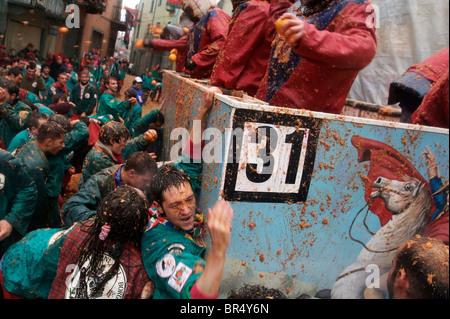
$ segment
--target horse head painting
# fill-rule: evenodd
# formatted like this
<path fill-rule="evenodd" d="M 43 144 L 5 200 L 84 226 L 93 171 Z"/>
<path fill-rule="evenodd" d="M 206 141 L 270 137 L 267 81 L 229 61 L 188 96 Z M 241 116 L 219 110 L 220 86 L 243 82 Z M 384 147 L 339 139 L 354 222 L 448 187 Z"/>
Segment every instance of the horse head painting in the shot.
<path fill-rule="evenodd" d="M 372 210 L 375 201 L 382 201 L 382 205 L 378 204 L 378 212 L 381 207 L 391 214 L 389 219 L 372 237 L 367 243 L 361 243 L 363 247 L 356 260 L 343 271 L 337 279 L 332 290 L 332 297 L 338 299 L 364 299 L 364 291 L 367 287 L 366 280 L 368 276 L 366 270 L 369 265 L 377 265 L 381 276 L 389 271 L 397 249 L 405 242 L 417 234 L 421 235 L 430 218 L 430 213 L 433 208 L 433 198 L 428 183 L 412 166 L 406 159 L 386 145 L 380 145 L 381 143 L 355 137 L 351 140 L 361 153 L 360 161 L 369 160 L 374 167 L 369 174 L 371 184 L 366 186 L 368 210 Z M 382 162 L 374 163 L 374 158 L 383 158 Z M 386 169 L 389 165 L 390 173 L 381 173 Z M 376 169 L 377 164 L 384 167 L 380 170 Z M 401 161 L 396 164 L 394 158 Z M 392 177 L 398 175 L 397 180 Z M 383 156 L 379 157 L 381 151 Z"/>

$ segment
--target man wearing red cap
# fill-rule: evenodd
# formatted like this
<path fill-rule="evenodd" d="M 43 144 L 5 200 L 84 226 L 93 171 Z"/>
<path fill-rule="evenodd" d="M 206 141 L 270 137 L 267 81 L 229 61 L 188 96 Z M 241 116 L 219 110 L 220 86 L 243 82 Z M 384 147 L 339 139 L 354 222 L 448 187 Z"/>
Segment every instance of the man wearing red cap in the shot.
<path fill-rule="evenodd" d="M 34 49 L 34 45 L 31 43 L 29 43 L 25 48 L 20 51 L 19 50 L 18 56 L 21 56 L 26 57 L 28 53 L 32 53 Z"/>
<path fill-rule="evenodd" d="M 50 74 L 52 78 L 57 82 L 58 76 L 61 73 L 66 73 L 66 71 L 67 71 L 65 66 L 62 62 L 62 57 L 58 55 L 54 55 L 54 61 L 51 65 L 50 67 L 51 69 Z"/>

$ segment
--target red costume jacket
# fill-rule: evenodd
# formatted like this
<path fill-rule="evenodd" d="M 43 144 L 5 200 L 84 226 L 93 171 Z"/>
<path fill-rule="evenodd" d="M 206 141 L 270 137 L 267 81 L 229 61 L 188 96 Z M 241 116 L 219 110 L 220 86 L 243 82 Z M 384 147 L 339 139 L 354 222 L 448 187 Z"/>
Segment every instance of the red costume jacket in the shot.
<path fill-rule="evenodd" d="M 244 3 L 238 7 L 230 24 L 227 40 L 223 48 L 218 57 L 211 76 L 211 85 L 222 87 L 228 89 L 235 89 L 244 91 L 251 96 L 255 96 L 261 81 L 264 76 L 270 55 L 271 46 L 273 39 L 273 35 L 266 32 L 269 27 L 273 29 L 274 23 L 268 24 L 270 4 L 266 2 L 257 0 Z"/>
<path fill-rule="evenodd" d="M 367 26 L 366 22 L 370 16 L 366 9 L 370 2 L 362 0 L 335 0 L 326 9 L 307 18 L 300 14 L 301 8 L 300 0 L 296 2 L 288 11 L 293 13 L 305 20 L 305 29 L 306 33 L 297 49 L 292 49 L 281 36 L 277 36 L 272 47 L 272 52 L 268 67 L 263 81 L 256 97 L 272 105 L 293 108 L 301 108 L 316 111 L 340 114 L 352 85 L 360 70 L 367 66 L 375 56 L 377 48 L 375 29 Z M 286 5 L 286 1 L 280 1 L 272 0 L 271 5 L 271 13 L 277 11 L 272 8 L 282 5 Z"/>
<path fill-rule="evenodd" d="M 219 8 L 213 8 L 196 24 L 191 27 L 187 36 L 183 37 L 178 40 L 170 40 L 154 39 L 152 43 L 154 50 L 159 51 L 169 51 L 173 49 L 178 49 L 177 64 L 176 71 L 190 74 L 194 78 L 205 78 L 210 77 L 213 68 L 218 55 L 225 43 L 227 36 L 228 28 L 231 18 L 223 11 Z M 197 64 L 193 71 L 189 71 L 184 68 L 185 62 L 191 60 Z"/>
<path fill-rule="evenodd" d="M 421 105 L 412 115 L 412 120 L 414 124 L 440 127 L 449 129 L 449 72 L 448 68 L 446 74 L 437 81 L 426 95 Z"/>

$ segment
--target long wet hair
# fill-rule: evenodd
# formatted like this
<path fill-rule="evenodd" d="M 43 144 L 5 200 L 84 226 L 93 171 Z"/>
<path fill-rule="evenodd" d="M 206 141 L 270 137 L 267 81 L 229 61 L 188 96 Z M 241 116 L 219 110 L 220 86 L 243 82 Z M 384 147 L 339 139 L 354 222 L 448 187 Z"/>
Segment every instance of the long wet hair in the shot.
<path fill-rule="evenodd" d="M 88 260 L 89 262 L 85 274 L 86 277 L 95 276 L 101 272 L 104 255 L 106 253 L 114 259 L 114 264 L 107 272 L 91 293 L 91 297 L 95 297 L 98 293 L 102 291 L 106 283 L 117 274 L 120 265 L 119 261 L 122 254 L 122 248 L 124 244 L 131 244 L 140 250 L 141 239 L 149 219 L 148 212 L 148 202 L 140 191 L 130 186 L 122 186 L 107 195 L 98 207 L 96 216 L 93 223 L 83 224 L 81 230 L 88 233 L 80 248 L 80 255 L 75 263 L 81 268 Z M 105 225 L 109 226 L 110 230 L 105 240 L 100 239 L 100 235 Z"/>

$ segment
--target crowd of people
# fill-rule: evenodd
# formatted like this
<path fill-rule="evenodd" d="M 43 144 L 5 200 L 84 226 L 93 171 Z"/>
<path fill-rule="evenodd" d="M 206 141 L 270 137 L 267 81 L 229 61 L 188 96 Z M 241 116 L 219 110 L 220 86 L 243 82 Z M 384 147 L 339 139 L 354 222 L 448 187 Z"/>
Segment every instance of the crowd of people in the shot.
<path fill-rule="evenodd" d="M 220 200 L 208 212 L 207 222 L 197 207 L 203 164 L 191 159 L 203 145 L 194 145 L 192 134 L 178 162 L 158 166 L 164 120 L 163 105 L 143 116 L 142 107 L 149 97 L 159 102 L 161 97 L 160 66 L 134 78 L 131 88 L 123 88 L 128 62 L 113 57 L 101 59 L 95 50 L 80 60 L 67 58 L 60 54 L 49 54 L 43 59 L 31 44 L 16 55 L 15 50 L 0 46 L 0 282 L 4 298 L 132 298 L 198 298 L 202 299 L 217 298 L 231 233 L 233 210 L 228 202 Z M 374 28 L 367 25 L 367 1 L 291 0 L 251 1 L 233 0 L 233 18 L 219 8 L 215 0 L 183 0 L 183 12 L 192 23 L 188 32 L 179 39 L 146 39 L 145 47 L 161 51 L 177 50 L 176 70 L 196 78 L 209 78 L 211 87 L 206 90 L 195 120 L 201 121 L 203 130 L 215 95 L 221 88 L 239 90 L 275 106 L 290 107 L 340 114 L 350 89 L 358 73 L 372 61 L 378 47 Z M 412 71 L 422 75 L 431 84 L 421 92 L 408 118 L 415 123 L 448 127 L 448 48 L 436 54 L 447 58 L 447 66 L 443 59 L 427 61 Z M 438 269 L 425 268 L 429 276 L 413 291 L 404 285 L 406 268 L 396 265 L 389 278 L 390 297 L 431 298 L 448 298 L 448 242 L 430 259 L 443 266 Z M 419 88 L 410 81 L 399 81 L 396 94 L 404 98 L 403 105 L 412 106 L 404 96 L 416 94 Z M 74 173 L 82 174 L 77 192 L 66 197 L 68 183 Z M 210 255 L 203 259 L 206 246 L 204 238 L 207 231 L 211 239 Z M 402 265 L 413 259 L 411 254 L 402 259 Z M 426 293 L 421 291 L 428 281 Z M 408 84 L 417 90 L 407 90 Z M 430 241 L 432 247 L 440 245 Z"/>

